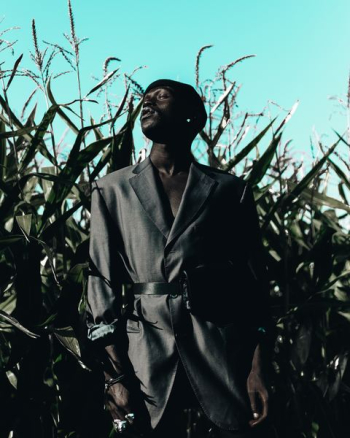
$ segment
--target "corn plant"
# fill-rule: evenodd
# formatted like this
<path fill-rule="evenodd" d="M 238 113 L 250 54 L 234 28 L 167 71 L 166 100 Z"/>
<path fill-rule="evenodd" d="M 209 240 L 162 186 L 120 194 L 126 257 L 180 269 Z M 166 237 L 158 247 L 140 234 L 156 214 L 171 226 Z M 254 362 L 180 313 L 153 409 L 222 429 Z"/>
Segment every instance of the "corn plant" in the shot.
<path fill-rule="evenodd" d="M 102 377 L 100 366 L 86 340 L 84 313 L 88 263 L 90 194 L 90 182 L 102 175 L 134 163 L 143 157 L 135 155 L 133 131 L 141 106 L 143 89 L 134 78 L 135 72 L 121 74 L 120 69 L 108 70 L 112 63 L 121 62 L 115 56 L 107 58 L 102 69 L 103 75 L 89 91 L 82 90 L 79 46 L 85 40 L 77 37 L 71 2 L 68 1 L 70 33 L 64 35 L 69 47 L 47 41 L 42 50 L 34 19 L 32 25 L 34 51 L 31 56 L 35 69 L 22 67 L 22 54 L 8 69 L 1 66 L 0 123 L 0 350 L 1 409 L 9 413 L 0 420 L 0 437 L 104 437 L 112 435 L 109 414 L 103 410 Z M 193 151 L 196 158 L 216 167 L 242 176 L 252 184 L 260 218 L 271 289 L 271 302 L 276 328 L 271 366 L 272 399 L 271 436 L 287 438 L 304 437 L 343 437 L 342 429 L 346 424 L 346 407 L 349 400 L 348 343 L 350 327 L 349 290 L 349 233 L 344 224 L 350 209 L 347 201 L 350 185 L 337 149 L 341 145 L 349 146 L 343 135 L 336 135 L 330 148 L 317 142 L 321 154 L 302 175 L 304 163 L 296 162 L 289 148 L 290 142 L 283 140 L 283 128 L 295 111 L 295 104 L 285 117 L 270 120 L 266 114 L 236 113 L 238 94 L 241 86 L 230 78 L 236 64 L 250 57 L 246 56 L 220 68 L 213 79 L 200 81 L 200 66 L 203 54 L 210 46 L 203 46 L 197 55 L 195 67 L 195 83 L 209 114 L 207 126 L 199 135 Z M 67 72 L 51 73 L 56 57 L 62 55 L 76 76 L 78 98 L 63 104 L 54 96 L 52 83 Z M 11 84 L 19 80 L 35 85 L 23 107 L 19 119 L 11 106 Z M 95 104 L 102 95 L 100 120 L 85 120 L 85 105 Z M 199 437 L 200 413 L 192 414 L 189 429 L 192 438 Z M 118 81 L 125 87 L 120 101 L 116 103 L 109 93 Z M 339 197 L 330 196 L 326 190 L 330 176 L 338 181 Z M 40 96 L 45 100 L 45 111 L 40 117 L 34 99 Z M 3 40 L 0 33 L 0 50 L 14 51 L 14 43 Z"/>

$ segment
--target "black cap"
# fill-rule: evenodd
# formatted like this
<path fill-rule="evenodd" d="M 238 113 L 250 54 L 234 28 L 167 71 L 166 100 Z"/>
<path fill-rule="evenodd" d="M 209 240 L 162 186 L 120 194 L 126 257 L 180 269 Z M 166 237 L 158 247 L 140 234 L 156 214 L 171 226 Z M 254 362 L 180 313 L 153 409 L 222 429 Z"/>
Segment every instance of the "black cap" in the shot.
<path fill-rule="evenodd" d="M 180 96 L 180 99 L 182 99 L 187 103 L 189 108 L 189 112 L 188 117 L 192 119 L 193 126 L 196 128 L 197 132 L 200 132 L 204 127 L 207 119 L 207 115 L 204 104 L 200 96 L 195 89 L 191 85 L 168 79 L 160 79 L 151 83 L 146 89 L 144 94 L 153 89 L 157 87 L 166 86 L 170 87 L 176 92 L 176 96 Z"/>

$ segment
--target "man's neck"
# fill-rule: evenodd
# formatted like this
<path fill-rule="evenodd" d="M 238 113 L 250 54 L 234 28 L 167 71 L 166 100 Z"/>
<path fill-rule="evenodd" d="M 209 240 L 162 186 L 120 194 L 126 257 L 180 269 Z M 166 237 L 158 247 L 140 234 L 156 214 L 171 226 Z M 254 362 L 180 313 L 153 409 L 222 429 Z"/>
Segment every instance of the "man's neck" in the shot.
<path fill-rule="evenodd" d="M 153 143 L 152 148 L 150 154 L 150 158 L 152 162 L 159 172 L 167 175 L 172 176 L 182 171 L 188 171 L 189 168 L 193 159 L 190 148 L 190 143 L 185 149 L 183 146 L 180 148 L 175 145 L 163 144 L 157 143 Z"/>

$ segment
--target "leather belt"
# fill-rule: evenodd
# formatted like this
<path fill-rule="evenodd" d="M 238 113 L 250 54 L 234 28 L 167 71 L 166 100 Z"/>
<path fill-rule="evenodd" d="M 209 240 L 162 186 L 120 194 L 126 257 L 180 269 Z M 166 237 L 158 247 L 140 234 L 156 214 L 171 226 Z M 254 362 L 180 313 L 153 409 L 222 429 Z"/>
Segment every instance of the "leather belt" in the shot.
<path fill-rule="evenodd" d="M 181 295 L 183 294 L 183 284 L 180 282 L 167 283 L 163 282 L 150 282 L 148 283 L 134 283 L 132 287 L 133 293 L 135 294 L 158 295 L 165 295 L 169 294 L 170 296 Z"/>

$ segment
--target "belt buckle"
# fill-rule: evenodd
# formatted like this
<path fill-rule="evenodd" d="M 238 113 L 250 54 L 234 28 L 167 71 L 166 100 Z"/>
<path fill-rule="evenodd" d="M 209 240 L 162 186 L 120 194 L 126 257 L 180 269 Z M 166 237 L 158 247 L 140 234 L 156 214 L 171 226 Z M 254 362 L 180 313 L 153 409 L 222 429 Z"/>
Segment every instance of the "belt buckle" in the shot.
<path fill-rule="evenodd" d="M 189 288 L 188 276 L 186 271 L 183 271 L 181 278 L 180 276 L 180 281 L 182 288 L 182 293 L 183 299 L 186 309 L 190 311 L 191 309 L 191 305 L 188 292 Z"/>

